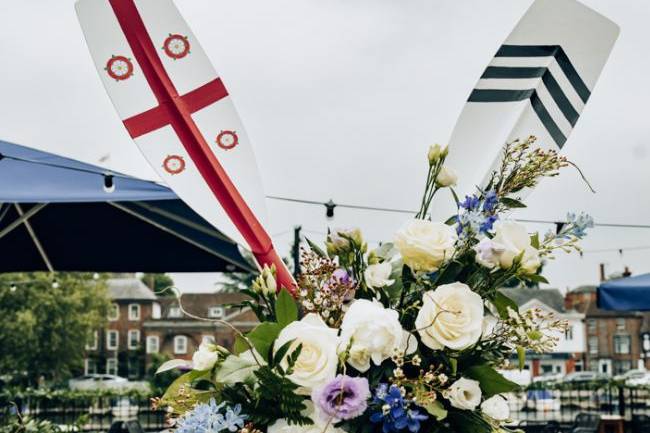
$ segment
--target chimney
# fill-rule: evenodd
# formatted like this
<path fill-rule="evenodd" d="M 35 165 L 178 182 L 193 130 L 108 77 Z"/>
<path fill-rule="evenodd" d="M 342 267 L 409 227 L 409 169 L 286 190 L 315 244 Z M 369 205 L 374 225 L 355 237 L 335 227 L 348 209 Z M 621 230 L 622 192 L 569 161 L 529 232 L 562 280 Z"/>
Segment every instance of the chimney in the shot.
<path fill-rule="evenodd" d="M 599 267 L 600 275 L 600 281 L 603 282 L 604 282 L 606 278 L 605 277 L 605 265 L 604 263 L 600 263 Z"/>

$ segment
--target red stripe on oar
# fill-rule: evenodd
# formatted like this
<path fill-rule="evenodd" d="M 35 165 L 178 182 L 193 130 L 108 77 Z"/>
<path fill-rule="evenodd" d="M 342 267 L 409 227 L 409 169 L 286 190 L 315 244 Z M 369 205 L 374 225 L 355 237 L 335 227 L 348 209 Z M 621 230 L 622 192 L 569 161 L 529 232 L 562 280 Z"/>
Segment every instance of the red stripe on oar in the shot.
<path fill-rule="evenodd" d="M 158 129 L 170 123 L 172 110 L 168 107 L 168 103 L 161 103 L 160 105 L 137 115 L 131 117 L 123 121 L 126 128 L 132 138 L 136 138 Z M 228 93 L 220 78 L 218 78 L 180 97 L 190 113 L 198 111 L 228 96 Z"/>
<path fill-rule="evenodd" d="M 260 264 L 276 264 L 278 284 L 291 290 L 295 290 L 295 282 L 282 261 L 275 252 L 270 238 L 246 203 L 213 153 L 192 118 L 186 102 L 179 96 L 160 59 L 133 0 L 109 0 L 115 14 L 133 53 L 151 89 L 160 105 L 159 112 L 167 111 L 168 121 L 204 179 L 221 205 L 249 245 Z M 189 98 L 189 103 L 200 105 L 207 102 L 199 95 L 195 95 Z M 148 124 L 155 124 L 160 113 L 145 114 Z M 138 132 L 134 125 L 134 132 Z"/>

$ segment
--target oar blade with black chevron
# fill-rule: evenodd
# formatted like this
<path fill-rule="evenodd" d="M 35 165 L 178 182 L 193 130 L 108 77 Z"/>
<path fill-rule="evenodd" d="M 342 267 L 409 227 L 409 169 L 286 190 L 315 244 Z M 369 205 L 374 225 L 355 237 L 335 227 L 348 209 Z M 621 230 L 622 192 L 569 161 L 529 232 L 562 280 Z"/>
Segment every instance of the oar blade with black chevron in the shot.
<path fill-rule="evenodd" d="M 505 142 L 534 135 L 542 147 L 560 149 L 564 147 L 586 104 L 618 36 L 619 28 L 612 21 L 574 0 L 536 0 L 529 9 L 494 56 L 471 93 L 456 124 L 449 143 L 450 152 L 447 164 L 459 174 L 458 195 L 471 193 L 477 185 L 483 184 L 499 159 Z M 451 209 L 438 209 L 435 216 L 443 217 Z"/>

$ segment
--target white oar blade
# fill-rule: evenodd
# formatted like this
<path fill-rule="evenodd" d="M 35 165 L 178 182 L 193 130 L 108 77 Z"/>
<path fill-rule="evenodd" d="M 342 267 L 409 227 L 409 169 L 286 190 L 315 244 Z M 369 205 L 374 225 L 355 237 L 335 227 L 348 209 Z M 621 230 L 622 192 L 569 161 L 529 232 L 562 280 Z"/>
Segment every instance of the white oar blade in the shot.
<path fill-rule="evenodd" d="M 76 5 L 77 13 L 94 62 L 104 85 L 122 121 L 144 155 L 163 181 L 171 188 L 195 211 L 230 238 L 247 247 L 246 242 L 202 176 L 195 162 L 179 137 L 178 127 L 169 118 L 168 102 L 162 101 L 151 80 L 151 71 L 146 71 L 150 59 L 143 58 L 122 28 L 123 20 L 131 17 L 119 16 L 119 4 L 125 2 L 105 0 L 79 0 Z M 171 92 L 178 98 L 203 138 L 247 205 L 260 222 L 264 222 L 266 215 L 264 195 L 253 149 L 239 117 L 217 73 L 189 27 L 171 0 L 135 0 L 134 5 L 155 50 L 146 54 L 155 57 L 152 63 L 163 66 L 156 73 L 167 77 L 171 82 Z"/>
<path fill-rule="evenodd" d="M 503 144 L 518 138 L 524 139 L 531 135 L 538 137 L 538 145 L 547 148 L 563 149 L 587 102 L 612 49 L 619 32 L 617 25 L 578 2 L 571 0 L 537 0 L 529 9 L 495 55 L 472 92 L 458 120 L 449 143 L 450 152 L 447 164 L 458 173 L 459 181 L 457 191 L 460 197 L 474 192 L 476 186 L 481 186 L 500 159 Z M 447 217 L 451 209 L 434 210 L 437 217 Z"/>

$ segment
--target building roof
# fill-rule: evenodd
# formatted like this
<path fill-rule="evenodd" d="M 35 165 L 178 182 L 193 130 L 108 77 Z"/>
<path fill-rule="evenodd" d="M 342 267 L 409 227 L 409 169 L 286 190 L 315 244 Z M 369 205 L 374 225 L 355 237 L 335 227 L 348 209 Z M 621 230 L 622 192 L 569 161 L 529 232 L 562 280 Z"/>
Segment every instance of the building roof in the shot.
<path fill-rule="evenodd" d="M 115 278 L 107 280 L 107 284 L 109 297 L 113 300 L 150 300 L 152 301 L 157 299 L 154 293 L 141 281 L 133 276 L 128 278 Z"/>
<path fill-rule="evenodd" d="M 184 310 L 192 315 L 204 318 L 209 318 L 209 311 L 211 307 L 223 307 L 223 316 L 219 318 L 230 320 L 239 319 L 240 314 L 240 309 L 229 307 L 228 304 L 237 304 L 248 298 L 246 295 L 239 293 L 189 293 L 183 294 L 180 301 Z M 179 305 L 179 301 L 172 296 L 167 298 L 159 298 L 162 312 L 162 319 L 187 320 L 195 320 L 187 316 L 179 317 L 170 317 L 170 309 Z"/>
<path fill-rule="evenodd" d="M 532 300 L 535 299 L 558 312 L 566 312 L 564 305 L 564 298 L 558 289 L 544 289 L 522 288 L 502 288 L 501 292 L 516 302 L 519 306 L 523 305 Z"/>
<path fill-rule="evenodd" d="M 643 313 L 636 311 L 627 311 L 605 310 L 598 308 L 596 302 L 590 302 L 585 312 L 586 318 L 615 318 L 634 317 L 638 317 L 643 318 Z"/>

